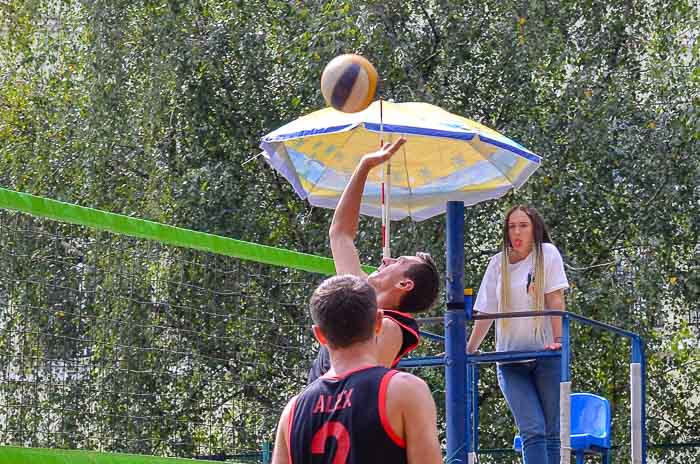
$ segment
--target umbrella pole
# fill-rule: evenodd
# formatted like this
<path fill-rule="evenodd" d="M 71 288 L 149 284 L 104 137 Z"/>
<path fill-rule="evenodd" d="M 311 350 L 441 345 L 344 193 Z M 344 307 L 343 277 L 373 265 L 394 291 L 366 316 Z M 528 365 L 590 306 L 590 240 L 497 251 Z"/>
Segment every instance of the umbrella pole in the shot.
<path fill-rule="evenodd" d="M 390 245 L 390 200 L 391 178 L 391 159 L 386 164 L 382 172 L 381 198 L 382 210 L 382 235 L 383 257 L 386 258 L 391 258 Z M 384 146 L 383 119 L 383 99 L 380 95 L 379 103 L 380 109 L 380 147 Z"/>
<path fill-rule="evenodd" d="M 390 237 L 391 207 L 390 199 L 391 197 L 391 160 L 388 160 L 386 167 L 386 194 L 385 198 L 386 220 L 385 232 L 386 234 L 385 244 L 384 257 L 391 258 L 390 245 Z"/>

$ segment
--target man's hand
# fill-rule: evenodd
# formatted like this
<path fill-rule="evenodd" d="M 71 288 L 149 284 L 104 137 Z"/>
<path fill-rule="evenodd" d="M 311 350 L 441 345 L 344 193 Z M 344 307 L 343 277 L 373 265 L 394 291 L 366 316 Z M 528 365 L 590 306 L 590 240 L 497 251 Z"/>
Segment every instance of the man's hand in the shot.
<path fill-rule="evenodd" d="M 390 144 L 384 144 L 378 151 L 364 155 L 360 162 L 368 169 L 371 169 L 383 163 L 388 160 L 397 152 L 399 148 L 405 144 L 406 138 L 401 137 Z"/>

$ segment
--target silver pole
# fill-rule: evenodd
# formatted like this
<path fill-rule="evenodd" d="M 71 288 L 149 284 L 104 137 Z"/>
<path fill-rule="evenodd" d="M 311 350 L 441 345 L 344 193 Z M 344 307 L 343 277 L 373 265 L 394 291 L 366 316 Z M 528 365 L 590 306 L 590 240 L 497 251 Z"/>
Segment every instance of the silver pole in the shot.
<path fill-rule="evenodd" d="M 384 258 L 391 258 L 390 245 L 390 213 L 391 163 L 390 159 L 382 169 L 381 200 L 382 225 L 383 255 Z M 379 100 L 380 114 L 380 147 L 383 147 L 384 143 L 383 116 L 383 99 L 381 96 Z"/>
<path fill-rule="evenodd" d="M 641 363 L 630 363 L 630 374 L 631 412 L 631 456 L 632 464 L 642 464 L 642 421 L 641 392 Z"/>
<path fill-rule="evenodd" d="M 570 432 L 571 428 L 570 423 L 571 407 L 570 403 L 571 385 L 571 381 L 566 382 L 560 382 L 560 441 L 561 443 L 560 464 L 570 464 L 571 457 L 570 436 Z"/>

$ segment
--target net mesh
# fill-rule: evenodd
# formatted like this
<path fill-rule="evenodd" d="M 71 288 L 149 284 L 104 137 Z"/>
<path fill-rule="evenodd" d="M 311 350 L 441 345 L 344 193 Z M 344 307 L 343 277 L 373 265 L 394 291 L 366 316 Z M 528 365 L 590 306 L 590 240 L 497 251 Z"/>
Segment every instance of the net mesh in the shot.
<path fill-rule="evenodd" d="M 261 449 L 261 444 L 271 440 L 279 414 L 286 401 L 304 384 L 309 363 L 315 352 L 306 309 L 308 297 L 323 275 L 254 263 L 218 255 L 185 249 L 0 210 L 0 365 L 0 444 L 36 447 L 82 449 L 189 457 L 244 453 Z"/>

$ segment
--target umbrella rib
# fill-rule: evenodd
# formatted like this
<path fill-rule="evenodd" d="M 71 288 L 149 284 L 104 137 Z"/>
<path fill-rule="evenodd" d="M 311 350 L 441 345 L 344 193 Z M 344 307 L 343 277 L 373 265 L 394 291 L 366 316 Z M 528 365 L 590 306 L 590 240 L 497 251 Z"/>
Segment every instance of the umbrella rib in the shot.
<path fill-rule="evenodd" d="M 501 173 L 504 178 L 506 178 L 514 189 L 516 188 L 515 185 L 514 181 L 496 165 L 490 161 L 487 157 L 477 150 L 475 150 L 482 159 L 487 162 L 492 166 L 500 173 Z M 477 132 L 474 136 L 479 137 L 479 143 L 483 143 L 480 136 L 480 134 L 477 130 Z"/>

